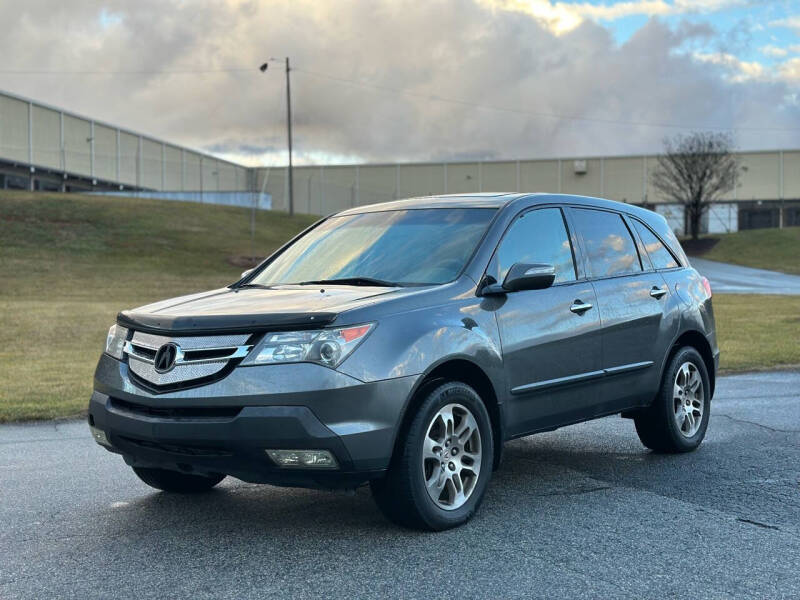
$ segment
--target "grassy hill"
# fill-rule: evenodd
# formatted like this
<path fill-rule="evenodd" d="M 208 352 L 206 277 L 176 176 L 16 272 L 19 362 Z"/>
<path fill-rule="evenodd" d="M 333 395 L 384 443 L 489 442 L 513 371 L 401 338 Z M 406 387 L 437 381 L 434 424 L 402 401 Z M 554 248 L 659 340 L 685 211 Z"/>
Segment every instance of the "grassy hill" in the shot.
<path fill-rule="evenodd" d="M 711 249 L 696 255 L 706 259 L 800 275 L 800 226 L 781 229 L 767 229 L 745 230 L 734 233 L 720 235 L 716 234 L 705 237 L 718 239 Z M 691 245 L 687 243 L 687 251 L 690 251 Z"/>
<path fill-rule="evenodd" d="M 105 341 L 106 332 L 119 310 L 182 294 L 226 285 L 237 279 L 244 268 L 232 265 L 230 259 L 253 253 L 263 256 L 317 218 L 257 211 L 254 251 L 250 247 L 250 211 L 246 209 L 165 201 L 0 191 L 0 421 L 72 415 L 84 411 L 91 389 L 93 369 Z"/>

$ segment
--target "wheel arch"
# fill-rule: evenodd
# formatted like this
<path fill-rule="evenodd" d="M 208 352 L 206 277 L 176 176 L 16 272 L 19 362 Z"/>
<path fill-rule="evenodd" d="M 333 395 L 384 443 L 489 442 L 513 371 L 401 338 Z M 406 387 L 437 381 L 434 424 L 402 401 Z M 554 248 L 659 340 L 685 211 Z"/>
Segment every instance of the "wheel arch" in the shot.
<path fill-rule="evenodd" d="M 680 348 L 687 346 L 695 348 L 700 354 L 704 362 L 709 378 L 711 386 L 711 394 L 709 399 L 713 398 L 715 387 L 716 372 L 715 371 L 714 359 L 711 346 L 706 337 L 703 333 L 697 330 L 688 330 L 681 333 L 673 343 L 661 369 L 661 376 L 660 381 L 663 381 L 664 373 L 672 358 Z"/>
<path fill-rule="evenodd" d="M 489 414 L 493 437 L 493 469 L 497 469 L 501 462 L 505 433 L 502 406 L 492 381 L 485 371 L 478 364 L 466 357 L 459 356 L 445 359 L 432 366 L 426 373 L 422 375 L 412 391 L 406 404 L 395 438 L 392 453 L 392 460 L 397 456 L 399 444 L 404 437 L 419 407 L 427 394 L 444 381 L 456 381 L 467 384 L 475 390 L 483 401 Z"/>

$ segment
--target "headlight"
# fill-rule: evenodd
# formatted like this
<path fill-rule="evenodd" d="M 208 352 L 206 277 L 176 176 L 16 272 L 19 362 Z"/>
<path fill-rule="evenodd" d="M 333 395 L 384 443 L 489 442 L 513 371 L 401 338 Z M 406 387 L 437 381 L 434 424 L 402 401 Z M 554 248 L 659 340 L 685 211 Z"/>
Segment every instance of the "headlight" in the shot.
<path fill-rule="evenodd" d="M 241 365 L 275 364 L 282 363 L 313 362 L 330 367 L 336 367 L 356 349 L 374 327 L 374 323 L 360 325 L 320 330 L 268 333 L 247 356 Z"/>
<path fill-rule="evenodd" d="M 128 333 L 128 329 L 115 324 L 110 327 L 107 336 L 105 351 L 106 353 L 115 358 L 121 360 L 123 357 L 123 349 Z"/>

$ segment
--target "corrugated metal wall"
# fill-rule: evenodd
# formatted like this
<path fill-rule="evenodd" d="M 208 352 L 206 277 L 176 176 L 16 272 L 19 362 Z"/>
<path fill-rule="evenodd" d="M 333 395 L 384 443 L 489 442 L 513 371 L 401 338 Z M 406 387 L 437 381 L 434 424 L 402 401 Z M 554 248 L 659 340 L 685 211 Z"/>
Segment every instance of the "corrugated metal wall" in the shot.
<path fill-rule="evenodd" d="M 248 168 L 119 128 L 6 93 L 0 93 L 0 161 L 34 168 L 34 178 L 50 171 L 59 177 L 66 172 L 69 178 L 84 178 L 88 181 L 96 180 L 106 186 L 110 184 L 157 190 L 192 191 L 250 191 Z M 202 178 L 199 172 L 202 160 Z"/>
<path fill-rule="evenodd" d="M 30 160 L 29 150 L 30 146 L 28 122 L 29 124 L 29 105 L 25 102 L 0 94 L 0 155 L 10 160 L 25 162 Z"/>
<path fill-rule="evenodd" d="M 350 207 L 408 197 L 450 193 L 495 192 L 546 192 L 576 194 L 603 197 L 627 203 L 661 204 L 670 201 L 655 190 L 649 182 L 657 163 L 655 155 L 607 158 L 418 164 L 295 167 L 294 174 L 295 210 L 302 213 L 327 214 Z M 800 199 L 800 151 L 747 152 L 740 155 L 744 169 L 738 186 L 726 201 Z M 266 191 L 272 195 L 274 207 L 284 211 L 287 207 L 287 174 L 284 166 L 268 169 L 256 169 L 258 190 L 262 186 L 267 175 Z"/>

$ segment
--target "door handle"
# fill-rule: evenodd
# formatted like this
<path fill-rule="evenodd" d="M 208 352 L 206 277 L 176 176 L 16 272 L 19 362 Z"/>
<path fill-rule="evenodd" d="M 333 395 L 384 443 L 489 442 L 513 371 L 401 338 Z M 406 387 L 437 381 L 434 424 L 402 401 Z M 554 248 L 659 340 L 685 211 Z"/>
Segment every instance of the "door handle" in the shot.
<path fill-rule="evenodd" d="M 594 306 L 589 303 L 584 303 L 580 300 L 576 300 L 570 308 L 573 313 L 580 314 L 592 308 Z"/>
<path fill-rule="evenodd" d="M 650 296 L 654 298 L 659 299 L 664 296 L 667 292 L 666 290 L 661 288 L 657 286 L 653 286 L 653 287 L 650 291 Z"/>

